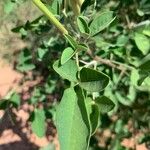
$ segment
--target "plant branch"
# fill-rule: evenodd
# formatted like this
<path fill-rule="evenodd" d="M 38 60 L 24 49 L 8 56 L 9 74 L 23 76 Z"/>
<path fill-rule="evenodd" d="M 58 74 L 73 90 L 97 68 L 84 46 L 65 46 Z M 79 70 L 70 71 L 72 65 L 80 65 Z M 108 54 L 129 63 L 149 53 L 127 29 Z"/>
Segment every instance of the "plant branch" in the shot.
<path fill-rule="evenodd" d="M 132 67 L 119 62 L 112 60 L 106 59 L 100 58 L 102 57 L 94 56 L 96 57 L 92 58 L 98 62 L 102 62 L 101 63 L 109 66 L 113 68 L 115 68 L 122 71 L 127 70 L 131 70 L 134 68 Z"/>
<path fill-rule="evenodd" d="M 97 62 L 97 64 L 101 63 L 111 67 L 119 70 L 125 72 L 125 70 L 132 70 L 135 68 L 128 65 L 115 61 L 114 60 L 104 59 L 98 56 L 93 56 L 92 52 L 89 50 L 87 52 L 90 57 Z"/>

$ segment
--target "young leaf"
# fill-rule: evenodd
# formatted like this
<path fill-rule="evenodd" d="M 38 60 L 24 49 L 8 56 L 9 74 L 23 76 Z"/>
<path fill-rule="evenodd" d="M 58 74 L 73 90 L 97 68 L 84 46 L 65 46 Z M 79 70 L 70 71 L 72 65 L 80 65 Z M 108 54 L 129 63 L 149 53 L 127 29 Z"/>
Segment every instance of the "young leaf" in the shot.
<path fill-rule="evenodd" d="M 62 54 L 61 59 L 61 65 L 62 65 L 68 61 L 68 60 L 72 58 L 75 53 L 75 51 L 70 47 L 69 47 L 65 49 Z"/>
<path fill-rule="evenodd" d="M 32 121 L 31 128 L 32 126 L 32 131 L 39 137 L 43 137 L 44 136 L 46 131 L 45 124 L 45 113 L 43 109 L 35 109 L 33 113 L 34 113 L 33 116 L 34 116 Z"/>
<path fill-rule="evenodd" d="M 140 33 L 135 33 L 135 35 L 134 39 L 136 44 L 138 48 L 143 54 L 144 55 L 145 55 L 149 52 L 150 48 L 150 40 L 148 39 L 149 38 L 144 35 Z"/>
<path fill-rule="evenodd" d="M 94 18 L 94 19 L 91 23 L 89 27 L 91 32 L 91 36 L 94 36 L 95 35 L 110 25 L 108 24 L 111 24 L 113 20 L 114 22 L 115 17 L 113 17 L 113 12 L 111 11 L 107 11 L 105 12 L 104 12 Z"/>
<path fill-rule="evenodd" d="M 86 68 L 82 68 L 79 74 L 80 76 L 80 83 L 79 83 L 82 88 L 88 91 L 93 92 L 99 92 L 101 91 L 108 85 L 109 81 L 109 77 L 103 73 L 95 70 L 94 69 Z"/>
<path fill-rule="evenodd" d="M 81 33 L 89 33 L 90 31 L 87 23 L 83 16 L 79 16 L 77 19 L 77 21 L 78 27 Z"/>
<path fill-rule="evenodd" d="M 60 66 L 60 61 L 58 60 L 54 62 L 53 67 L 56 72 L 61 76 L 66 79 L 70 81 L 76 82 L 78 81 L 77 78 L 77 73 L 78 69 L 77 65 L 75 61 L 70 59 L 71 60 L 68 60 L 65 64 L 61 65 Z"/>
<path fill-rule="evenodd" d="M 82 90 L 78 87 L 74 88 L 70 88 L 65 90 L 61 101 L 59 105 L 56 110 L 56 126 L 57 128 L 60 145 L 60 149 L 63 150 L 86 150 L 88 149 L 90 133 L 90 125 L 85 105 L 85 98 L 84 98 Z"/>
<path fill-rule="evenodd" d="M 105 96 L 101 96 L 103 97 L 97 97 L 95 100 L 95 101 L 99 107 L 100 111 L 100 112 L 105 113 L 109 112 L 110 111 L 114 108 L 115 104 L 107 97 Z"/>
<path fill-rule="evenodd" d="M 92 136 L 95 132 L 100 123 L 100 113 L 99 108 L 97 104 L 96 105 L 94 101 L 92 101 L 92 100 L 89 96 L 87 99 L 86 97 L 85 103 L 86 101 L 86 106 L 88 114 L 88 115 L 90 122 L 91 130 L 91 134 Z"/>

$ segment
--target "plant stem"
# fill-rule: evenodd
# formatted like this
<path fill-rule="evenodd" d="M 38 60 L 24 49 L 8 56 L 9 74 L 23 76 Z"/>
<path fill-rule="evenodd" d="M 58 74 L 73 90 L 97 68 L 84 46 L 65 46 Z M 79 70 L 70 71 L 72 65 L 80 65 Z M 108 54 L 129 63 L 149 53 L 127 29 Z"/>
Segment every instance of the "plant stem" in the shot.
<path fill-rule="evenodd" d="M 79 58 L 78 53 L 75 54 L 76 58 L 76 63 L 78 67 L 79 70 Z"/>
<path fill-rule="evenodd" d="M 68 34 L 68 32 L 65 28 L 56 18 L 48 9 L 41 1 L 42 0 L 33 0 L 34 4 L 46 15 L 51 22 L 53 24 L 57 27 L 62 34 Z"/>

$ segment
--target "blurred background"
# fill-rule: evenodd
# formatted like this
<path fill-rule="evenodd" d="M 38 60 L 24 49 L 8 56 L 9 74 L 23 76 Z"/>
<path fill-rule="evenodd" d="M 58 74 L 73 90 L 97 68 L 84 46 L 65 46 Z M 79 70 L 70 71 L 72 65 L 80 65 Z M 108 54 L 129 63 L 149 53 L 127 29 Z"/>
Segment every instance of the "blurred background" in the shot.
<path fill-rule="evenodd" d="M 0 3 L 0 100 L 0 150 L 50 150 L 59 150 L 59 146 L 55 126 L 55 109 L 64 89 L 68 85 L 68 81 L 63 81 L 54 72 L 52 68 L 52 63 L 60 54 L 65 45 L 64 41 L 49 22 L 35 6 L 31 0 L 1 0 Z M 109 114 L 102 114 L 101 119 L 101 124 L 98 130 L 91 140 L 90 145 L 90 150 L 150 150 L 150 78 L 148 73 L 141 69 L 137 69 L 141 62 L 147 62 L 147 68 L 150 67 L 150 0 L 97 0 L 97 10 L 106 9 L 114 11 L 117 19 L 109 28 L 94 39 L 96 47 L 94 54 L 103 58 L 111 60 L 118 67 L 112 68 L 106 63 L 99 65 L 100 69 L 111 76 L 112 84 L 105 90 L 104 94 L 109 96 L 114 102 L 116 106 Z M 40 118 L 43 122 L 39 120 L 39 116 L 35 114 L 35 109 L 44 111 L 45 116 Z M 54 1 L 43 1 L 49 5 Z M 84 60 L 90 60 L 90 58 L 85 56 Z M 41 138 L 36 135 L 44 133 Z M 87 9 L 92 10 L 93 6 Z"/>

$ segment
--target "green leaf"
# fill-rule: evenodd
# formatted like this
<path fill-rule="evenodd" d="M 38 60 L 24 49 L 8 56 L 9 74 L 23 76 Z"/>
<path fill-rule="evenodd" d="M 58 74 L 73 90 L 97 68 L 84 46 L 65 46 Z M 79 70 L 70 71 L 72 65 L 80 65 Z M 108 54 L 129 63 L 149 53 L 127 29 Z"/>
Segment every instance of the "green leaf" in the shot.
<path fill-rule="evenodd" d="M 53 65 L 54 70 L 61 76 L 66 79 L 70 81 L 76 82 L 78 81 L 77 78 L 77 74 L 78 68 L 76 63 L 75 60 L 70 60 L 72 59 L 68 60 L 65 64 L 61 65 L 60 66 L 60 62 L 59 60 L 55 61 L 55 63 Z"/>
<path fill-rule="evenodd" d="M 150 54 L 149 54 L 142 60 L 141 61 L 141 65 L 140 63 L 139 69 L 146 72 L 150 72 Z"/>
<path fill-rule="evenodd" d="M 144 28 L 142 33 L 145 35 L 150 37 L 150 25 L 148 26 L 147 26 Z"/>
<path fill-rule="evenodd" d="M 50 144 L 52 143 L 49 144 L 46 146 L 39 149 L 40 150 L 55 150 L 56 149 L 54 144 Z"/>
<path fill-rule="evenodd" d="M 39 137 L 43 137 L 44 136 L 46 131 L 45 122 L 45 113 L 43 109 L 35 109 L 33 113 L 33 117 L 34 115 L 31 126 L 32 127 L 32 131 Z"/>
<path fill-rule="evenodd" d="M 4 11 L 7 15 L 8 14 L 13 11 L 14 7 L 16 4 L 10 1 L 11 0 L 6 0 L 4 3 Z"/>
<path fill-rule="evenodd" d="M 35 67 L 35 66 L 32 62 L 32 56 L 31 52 L 27 49 L 23 49 L 25 50 L 21 51 L 20 55 L 19 53 L 18 63 L 16 67 L 16 69 L 22 72 L 28 71 L 34 69 Z"/>
<path fill-rule="evenodd" d="M 140 33 L 135 33 L 135 35 L 134 39 L 136 44 L 138 48 L 143 54 L 144 55 L 145 55 L 149 52 L 150 48 L 150 42 L 149 38 L 144 35 Z"/>
<path fill-rule="evenodd" d="M 59 15 L 59 1 L 57 0 L 53 0 L 51 5 L 50 3 L 49 5 L 49 3 L 48 1 L 46 5 L 45 3 L 46 6 L 49 10 L 50 11 L 54 14 L 57 15 Z"/>
<path fill-rule="evenodd" d="M 108 85 L 109 81 L 109 77 L 103 73 L 95 70 L 94 69 L 86 68 L 82 68 L 79 74 L 80 74 L 80 83 L 79 83 L 82 88 L 88 91 L 93 92 L 99 92 L 101 91 Z"/>
<path fill-rule="evenodd" d="M 82 91 L 78 86 L 74 88 L 70 88 L 65 90 L 61 101 L 59 105 L 56 110 L 56 126 L 57 128 L 60 145 L 60 149 L 63 150 L 86 150 L 88 149 L 90 133 L 90 124 L 88 118 L 87 111 L 85 105 L 85 99 Z"/>
<path fill-rule="evenodd" d="M 9 101 L 7 100 L 0 100 L 0 110 L 4 110 L 8 108 Z"/>
<path fill-rule="evenodd" d="M 77 19 L 77 21 L 78 27 L 81 33 L 89 33 L 90 31 L 90 30 L 86 21 L 83 16 L 79 16 Z"/>
<path fill-rule="evenodd" d="M 77 48 L 78 44 L 70 35 L 64 35 L 64 36 L 71 46 L 75 49 Z"/>
<path fill-rule="evenodd" d="M 18 93 L 11 93 L 10 98 L 8 95 L 8 100 L 5 96 L 5 99 L 1 100 L 0 101 L 0 111 L 1 109 L 4 110 L 8 108 L 10 107 L 8 106 L 12 106 L 16 108 L 20 105 L 20 99 L 21 101 L 20 96 Z"/>
<path fill-rule="evenodd" d="M 10 100 L 15 106 L 19 106 L 21 101 L 20 102 L 21 99 L 19 94 L 15 93 L 14 93 L 10 99 Z"/>
<path fill-rule="evenodd" d="M 119 35 L 121 36 L 118 36 L 116 45 L 121 47 L 126 45 L 128 41 L 128 37 L 124 35 Z"/>
<path fill-rule="evenodd" d="M 100 112 L 105 113 L 107 113 L 112 110 L 115 106 L 116 105 L 112 102 L 114 101 L 111 101 L 108 97 L 104 96 L 100 97 L 97 97 L 95 100 L 95 101 L 99 107 L 100 111 Z"/>
<path fill-rule="evenodd" d="M 139 74 L 137 69 L 132 69 L 130 77 L 131 84 L 135 86 L 137 85 L 139 78 Z"/>
<path fill-rule="evenodd" d="M 97 104 L 96 105 L 94 101 L 92 101 L 92 100 L 89 96 L 87 99 L 86 97 L 85 103 L 86 101 L 86 106 L 88 114 L 89 119 L 90 121 L 91 131 L 91 135 L 93 135 L 96 131 L 96 130 L 98 127 L 100 123 L 100 113 L 99 108 Z"/>
<path fill-rule="evenodd" d="M 113 12 L 111 11 L 107 11 L 105 12 L 104 12 L 94 18 L 89 27 L 91 32 L 91 36 L 94 36 L 95 35 L 109 26 L 109 24 L 111 24 L 113 20 L 114 22 L 115 17 L 113 17 Z"/>
<path fill-rule="evenodd" d="M 138 85 L 141 86 L 142 84 L 149 76 L 148 74 L 142 74 L 141 73 L 140 78 L 138 81 Z"/>
<path fill-rule="evenodd" d="M 61 59 L 61 65 L 62 65 L 68 61 L 68 60 L 72 58 L 75 53 L 75 51 L 70 47 L 69 47 L 65 49 L 62 54 Z"/>

